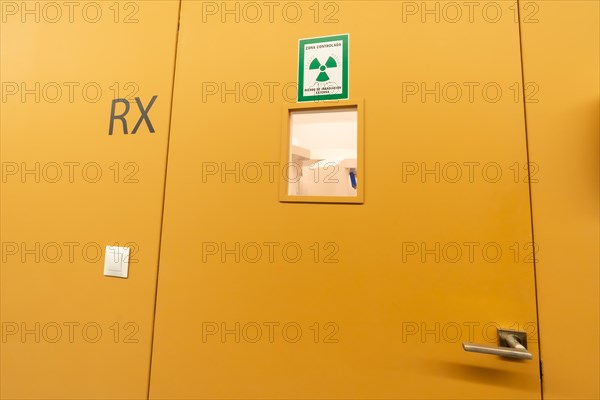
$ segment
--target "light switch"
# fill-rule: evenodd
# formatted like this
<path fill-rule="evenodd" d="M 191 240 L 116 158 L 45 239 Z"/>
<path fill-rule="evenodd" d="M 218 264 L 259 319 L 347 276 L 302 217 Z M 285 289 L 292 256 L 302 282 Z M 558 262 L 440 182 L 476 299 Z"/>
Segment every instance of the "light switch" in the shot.
<path fill-rule="evenodd" d="M 128 278 L 128 269 L 130 249 L 128 247 L 110 246 L 106 246 L 105 258 L 104 263 L 104 275 L 122 278 Z"/>

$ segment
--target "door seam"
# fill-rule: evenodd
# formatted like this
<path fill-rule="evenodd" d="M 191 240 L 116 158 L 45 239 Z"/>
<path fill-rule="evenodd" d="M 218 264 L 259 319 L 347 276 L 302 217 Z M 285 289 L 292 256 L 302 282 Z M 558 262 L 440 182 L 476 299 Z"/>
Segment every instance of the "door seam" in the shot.
<path fill-rule="evenodd" d="M 175 39 L 174 62 L 173 67 L 171 93 L 170 105 L 168 123 L 167 142 L 166 149 L 162 204 L 159 234 L 158 253 L 156 274 L 154 300 L 152 319 L 152 323 L 150 335 L 150 351 L 148 375 L 148 379 L 146 391 L 146 399 L 149 400 L 150 396 L 150 391 L 152 371 L 154 342 L 155 336 L 154 336 L 156 320 L 157 301 L 159 278 L 163 231 L 165 208 L 166 191 L 170 142 L 172 126 L 173 108 L 175 88 L 176 71 L 181 18 L 182 0 L 178 0 L 177 23 Z"/>
<path fill-rule="evenodd" d="M 521 12 L 521 0 L 516 0 L 517 8 L 519 43 L 520 62 L 521 72 L 521 82 L 523 98 L 523 111 L 525 135 L 527 170 L 527 178 L 529 197 L 530 222 L 532 247 L 534 282 L 534 289 L 536 309 L 537 342 L 538 348 L 540 387 L 540 391 L 541 399 L 544 399 L 542 360 L 539 317 L 539 305 L 538 290 L 537 265 L 534 226 L 533 205 L 531 179 L 531 166 L 530 159 L 529 134 L 527 120 L 527 111 L 525 87 L 524 58 L 523 55 L 523 38 Z"/>

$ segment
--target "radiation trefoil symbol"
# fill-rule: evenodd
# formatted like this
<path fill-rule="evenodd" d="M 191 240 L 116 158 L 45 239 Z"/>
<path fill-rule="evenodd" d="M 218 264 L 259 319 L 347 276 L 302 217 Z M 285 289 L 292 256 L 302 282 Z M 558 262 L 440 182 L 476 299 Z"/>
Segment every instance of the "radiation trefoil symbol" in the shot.
<path fill-rule="evenodd" d="M 336 60 L 330 56 L 324 65 L 316 58 L 313 59 L 309 66 L 309 70 L 317 70 L 317 69 L 321 71 L 315 80 L 318 82 L 326 82 L 330 80 L 330 78 L 326 71 L 329 68 L 334 68 L 338 67 Z"/>

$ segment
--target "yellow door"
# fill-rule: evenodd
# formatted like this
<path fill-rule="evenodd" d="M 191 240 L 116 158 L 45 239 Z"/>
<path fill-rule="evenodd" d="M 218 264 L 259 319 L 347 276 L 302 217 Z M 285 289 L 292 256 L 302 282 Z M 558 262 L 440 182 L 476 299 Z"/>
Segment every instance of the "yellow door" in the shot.
<path fill-rule="evenodd" d="M 537 398 L 541 396 L 536 323 L 536 304 L 518 22 L 515 1 L 481 3 L 361 1 L 333 2 L 182 2 L 175 84 L 150 390 L 153 399 L 378 398 Z M 364 204 L 283 203 L 279 195 L 284 167 L 281 160 L 282 111 L 294 104 L 299 39 L 346 33 L 350 35 L 350 101 L 364 105 L 364 170 L 357 173 L 364 188 Z M 497 327 L 526 331 L 532 361 L 518 361 L 463 351 L 462 342 L 495 346 Z"/>
<path fill-rule="evenodd" d="M 1 287 L 0 398 L 7 399 L 145 398 L 147 393 L 167 143 L 179 3 L 170 1 L 74 2 L 33 2 L 1 1 L 1 151 L 2 171 L 1 194 Z M 128 279 L 103 276 L 107 245 L 130 248 Z M 113 120 L 111 125 L 112 102 L 116 99 Z M 124 121 L 128 126 L 124 135 Z"/>

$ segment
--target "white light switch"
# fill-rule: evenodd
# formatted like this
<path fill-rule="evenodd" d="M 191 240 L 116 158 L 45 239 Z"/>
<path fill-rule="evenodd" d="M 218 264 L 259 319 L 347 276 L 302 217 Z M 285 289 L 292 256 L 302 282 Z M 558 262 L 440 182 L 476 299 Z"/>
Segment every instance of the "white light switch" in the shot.
<path fill-rule="evenodd" d="M 110 276 L 124 278 L 128 278 L 128 269 L 130 249 L 127 247 L 110 246 L 106 246 L 105 258 L 104 263 L 104 276 Z"/>

